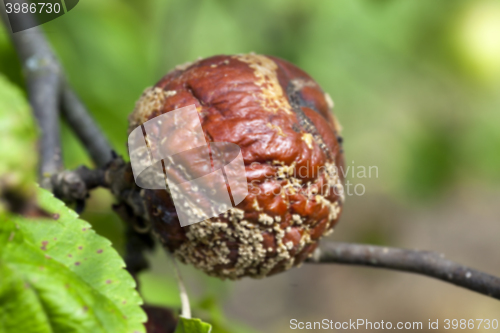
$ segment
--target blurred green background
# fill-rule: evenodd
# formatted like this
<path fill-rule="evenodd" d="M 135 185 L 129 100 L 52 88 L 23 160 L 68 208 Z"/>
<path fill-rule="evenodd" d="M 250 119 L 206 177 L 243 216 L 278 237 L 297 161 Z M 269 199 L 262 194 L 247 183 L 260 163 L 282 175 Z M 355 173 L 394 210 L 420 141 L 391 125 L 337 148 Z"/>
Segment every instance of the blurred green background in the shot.
<path fill-rule="evenodd" d="M 254 52 L 281 57 L 294 63 L 312 75 L 335 102 L 335 113 L 342 124 L 347 166 L 377 166 L 379 177 L 365 178 L 349 177 L 350 183 L 364 185 L 365 195 L 348 197 L 344 215 L 332 239 L 445 251 L 450 258 L 499 275 L 500 191 L 500 0 L 494 0 L 302 0 L 135 0 L 82 0 L 74 10 L 43 27 L 62 62 L 71 82 L 119 153 L 126 156 L 127 118 L 140 94 L 176 65 L 212 55 Z M 289 320 L 353 319 L 426 321 L 435 318 L 486 318 L 500 314 L 498 302 L 435 281 L 403 274 L 339 266 L 315 267 L 307 266 L 263 281 L 220 282 L 188 267 L 182 268 L 199 315 L 217 323 L 214 332 L 289 332 Z M 152 256 L 153 269 L 142 277 L 145 298 L 151 302 L 173 306 L 180 305 L 169 260 L 160 251 Z M 122 252 L 123 243 L 121 222 L 108 209 L 113 199 L 104 191 L 94 191 L 84 216 Z M 0 71 L 12 81 L 24 88 L 21 68 L 5 31 L 0 31 Z M 64 160 L 68 168 L 91 163 L 76 139 L 63 124 Z"/>

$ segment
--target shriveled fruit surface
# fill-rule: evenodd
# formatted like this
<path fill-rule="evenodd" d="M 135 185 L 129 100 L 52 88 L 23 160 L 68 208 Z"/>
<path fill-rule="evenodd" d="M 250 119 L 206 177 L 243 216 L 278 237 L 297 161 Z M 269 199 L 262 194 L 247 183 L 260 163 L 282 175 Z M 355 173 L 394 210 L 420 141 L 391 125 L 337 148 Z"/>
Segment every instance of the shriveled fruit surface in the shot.
<path fill-rule="evenodd" d="M 220 55 L 176 67 L 154 86 L 145 91 L 129 118 L 129 131 L 159 115 L 192 104 L 196 105 L 207 142 L 231 142 L 240 146 L 244 160 L 249 193 L 246 199 L 223 215 L 181 228 L 176 218 L 176 210 L 166 190 L 144 190 L 143 195 L 153 227 L 166 248 L 182 261 L 191 264 L 208 274 L 222 278 L 237 279 L 246 276 L 260 278 L 286 270 L 303 262 L 316 249 L 319 239 L 332 231 L 340 216 L 343 201 L 342 172 L 343 159 L 339 124 L 332 113 L 333 101 L 308 74 L 290 63 L 274 57 L 252 54 L 230 56 Z M 171 143 L 176 140 L 182 145 L 182 135 L 180 130 L 167 140 Z"/>

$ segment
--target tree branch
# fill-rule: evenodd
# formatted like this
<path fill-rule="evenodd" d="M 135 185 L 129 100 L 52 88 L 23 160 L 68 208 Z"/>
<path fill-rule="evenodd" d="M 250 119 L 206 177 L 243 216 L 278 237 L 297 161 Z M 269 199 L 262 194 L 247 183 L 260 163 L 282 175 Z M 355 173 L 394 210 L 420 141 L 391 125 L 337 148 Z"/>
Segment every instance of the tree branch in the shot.
<path fill-rule="evenodd" d="M 109 189 L 118 200 L 118 204 L 113 205 L 113 209 L 126 225 L 126 249 L 124 257 L 127 269 L 136 280 L 138 273 L 149 267 L 145 252 L 154 250 L 154 240 L 150 232 L 151 226 L 148 221 L 141 194 L 141 189 L 135 184 L 130 165 L 118 157 L 103 168 L 94 170 L 82 166 L 74 170 L 66 170 L 51 177 L 53 191 L 56 196 L 68 202 L 81 203 L 87 198 L 91 189 L 102 187 Z"/>
<path fill-rule="evenodd" d="M 78 137 L 96 165 L 98 167 L 103 167 L 113 159 L 113 150 L 107 139 L 103 134 L 102 130 L 98 127 L 81 101 L 67 83 L 65 83 L 62 90 L 62 111 L 65 119 Z"/>
<path fill-rule="evenodd" d="M 66 170 L 51 176 L 51 187 L 55 196 L 68 202 L 71 202 L 80 200 L 84 200 L 88 197 L 90 189 L 91 190 L 98 187 L 109 187 L 105 181 L 105 171 L 100 169 L 93 170 L 89 169 L 85 166 L 81 166 L 74 170 Z"/>
<path fill-rule="evenodd" d="M 446 259 L 445 260 L 444 255 L 433 252 L 394 248 L 360 244 L 334 242 L 324 243 L 318 252 L 308 262 L 312 263 L 325 264 L 338 263 L 342 264 L 366 266 L 396 270 L 419 274 L 438 279 L 500 300 L 500 278 L 488 274 L 468 267 Z"/>
<path fill-rule="evenodd" d="M 81 141 L 97 167 L 102 167 L 111 161 L 113 157 L 113 151 L 106 137 L 96 124 L 83 104 L 71 88 L 63 74 L 61 65 L 48 43 L 42 31 L 38 26 L 24 31 L 10 34 L 26 75 L 26 80 L 31 104 L 38 123 L 41 129 L 40 150 L 40 175 L 49 176 L 62 169 L 59 129 L 59 103 L 62 107 L 62 113 L 69 125 Z M 33 15 L 26 14 L 22 17 L 27 20 L 34 20 Z M 5 26 L 10 31 L 6 16 L 2 15 Z M 50 182 L 45 181 L 45 187 L 50 186 Z"/>
<path fill-rule="evenodd" d="M 60 66 L 55 56 L 40 29 L 37 27 L 25 31 L 15 33 L 11 33 L 12 40 L 21 62 L 24 71 L 29 98 L 33 111 L 41 132 L 39 144 L 39 154 L 40 158 L 39 169 L 39 179 L 43 187 L 50 187 L 47 177 L 61 170 L 62 166 L 59 121 L 59 96 L 61 85 Z M 10 27 L 7 22 L 7 18 L 2 15 L 7 31 L 10 31 Z M 31 16 L 26 19 L 35 19 Z"/>

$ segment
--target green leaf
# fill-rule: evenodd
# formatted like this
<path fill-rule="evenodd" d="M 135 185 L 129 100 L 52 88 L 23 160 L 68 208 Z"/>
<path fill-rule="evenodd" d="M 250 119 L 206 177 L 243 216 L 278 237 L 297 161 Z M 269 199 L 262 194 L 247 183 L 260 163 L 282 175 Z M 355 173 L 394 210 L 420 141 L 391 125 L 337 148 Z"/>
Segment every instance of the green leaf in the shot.
<path fill-rule="evenodd" d="M 35 180 L 36 159 L 36 154 L 32 153 L 36 150 L 36 137 L 37 131 L 31 113 L 29 105 L 21 90 L 9 82 L 4 76 L 0 74 L 0 182 L 0 213 L 5 210 L 5 204 L 2 204 L 2 199 L 6 192 L 12 193 L 14 191 L 16 196 L 22 199 L 32 194 Z"/>
<path fill-rule="evenodd" d="M 108 240 L 96 234 L 88 223 L 78 218 L 77 214 L 69 209 L 46 190 L 37 189 L 37 200 L 40 207 L 51 214 L 51 218 L 43 217 L 32 218 L 10 215 L 0 219 L 0 333 L 18 332 L 29 333 L 59 332 L 84 333 L 107 333 L 111 332 L 128 333 L 145 333 L 144 324 L 146 316 L 140 307 L 142 300 L 135 289 L 135 281 L 124 268 L 125 264 Z"/>
<path fill-rule="evenodd" d="M 210 333 L 212 329 L 211 325 L 203 322 L 199 319 L 195 318 L 189 319 L 183 317 L 179 317 L 179 321 L 175 331 L 174 333 Z"/>

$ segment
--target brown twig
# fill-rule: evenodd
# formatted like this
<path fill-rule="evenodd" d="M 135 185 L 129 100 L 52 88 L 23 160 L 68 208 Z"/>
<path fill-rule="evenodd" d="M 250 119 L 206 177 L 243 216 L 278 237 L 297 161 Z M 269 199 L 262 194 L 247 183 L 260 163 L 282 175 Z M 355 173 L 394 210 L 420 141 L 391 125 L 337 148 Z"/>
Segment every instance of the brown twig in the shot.
<path fill-rule="evenodd" d="M 51 184 L 55 195 L 67 202 L 73 202 L 80 203 L 88 197 L 89 191 L 97 187 L 101 187 L 109 189 L 120 203 L 113 205 L 113 209 L 126 225 L 126 236 L 127 242 L 124 257 L 127 269 L 137 281 L 137 274 L 149 267 L 145 253 L 154 249 L 154 243 L 145 211 L 140 193 L 141 189 L 137 187 L 133 179 L 130 165 L 117 156 L 103 168 L 93 170 L 83 166 L 73 170 L 67 170 L 51 176 Z"/>
<path fill-rule="evenodd" d="M 70 202 L 87 199 L 89 191 L 97 187 L 107 187 L 105 180 L 105 172 L 101 169 L 91 170 L 85 166 L 81 166 L 74 170 L 66 170 L 52 175 L 50 179 L 53 192 L 57 197 L 66 201 Z"/>
<path fill-rule="evenodd" d="M 125 203 L 131 209 L 130 213 L 143 220 L 147 218 L 146 213 L 141 195 L 141 189 L 135 184 L 130 164 L 126 162 L 120 157 L 116 157 L 104 167 L 96 169 L 90 169 L 85 166 L 81 166 L 74 170 L 65 170 L 55 174 L 50 177 L 50 183 L 53 193 L 59 198 L 67 202 L 73 202 L 86 199 L 91 190 L 100 187 L 109 189 L 119 202 Z M 143 229 L 145 226 L 137 226 L 137 229 Z"/>
<path fill-rule="evenodd" d="M 488 274 L 457 263 L 444 258 L 444 255 L 435 252 L 414 250 L 359 244 L 334 242 L 324 244 L 315 256 L 309 260 L 310 263 L 329 264 L 334 263 L 375 267 L 415 273 L 438 279 L 498 299 L 500 299 L 500 278 Z"/>

